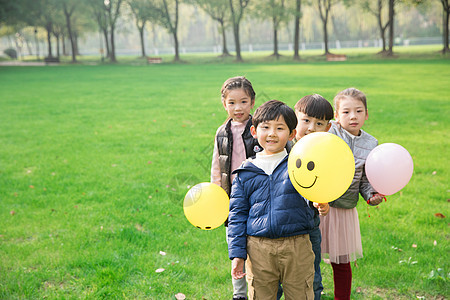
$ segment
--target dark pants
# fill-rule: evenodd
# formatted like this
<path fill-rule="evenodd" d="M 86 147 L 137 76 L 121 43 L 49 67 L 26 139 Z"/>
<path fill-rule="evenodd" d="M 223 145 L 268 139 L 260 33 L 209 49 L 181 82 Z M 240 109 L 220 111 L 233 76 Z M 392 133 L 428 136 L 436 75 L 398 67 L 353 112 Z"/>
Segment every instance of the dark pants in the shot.
<path fill-rule="evenodd" d="M 314 278 L 313 286 L 314 292 L 314 300 L 321 300 L 321 294 L 323 290 L 322 279 L 320 267 L 321 257 L 321 233 L 319 228 L 320 220 L 319 216 L 315 214 L 314 219 L 314 227 L 310 234 L 310 240 L 312 245 L 312 249 L 315 255 L 314 266 L 315 271 Z M 279 285 L 277 296 L 277 300 L 281 298 L 283 291 L 281 285 Z"/>

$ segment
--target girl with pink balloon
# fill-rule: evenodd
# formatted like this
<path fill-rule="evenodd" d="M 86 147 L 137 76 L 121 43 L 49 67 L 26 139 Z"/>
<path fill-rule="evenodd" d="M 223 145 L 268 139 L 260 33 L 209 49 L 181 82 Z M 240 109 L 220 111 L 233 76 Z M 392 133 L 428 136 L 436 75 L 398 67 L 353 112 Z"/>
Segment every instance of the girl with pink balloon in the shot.
<path fill-rule="evenodd" d="M 330 204 L 330 210 L 327 216 L 321 216 L 320 228 L 322 235 L 321 249 L 324 256 L 329 256 L 333 271 L 335 299 L 350 299 L 351 290 L 352 274 L 350 262 L 362 257 L 362 247 L 359 222 L 356 207 L 360 193 L 369 205 L 377 205 L 381 203 L 384 195 L 378 193 L 369 182 L 365 173 L 365 163 L 370 151 L 376 147 L 378 142 L 374 137 L 361 129 L 368 117 L 366 96 L 360 91 L 354 88 L 349 88 L 337 94 L 334 99 L 335 115 L 336 121 L 332 121 L 330 132 L 342 138 L 349 146 L 355 158 L 355 172 L 353 180 L 347 191 L 341 196 Z"/>

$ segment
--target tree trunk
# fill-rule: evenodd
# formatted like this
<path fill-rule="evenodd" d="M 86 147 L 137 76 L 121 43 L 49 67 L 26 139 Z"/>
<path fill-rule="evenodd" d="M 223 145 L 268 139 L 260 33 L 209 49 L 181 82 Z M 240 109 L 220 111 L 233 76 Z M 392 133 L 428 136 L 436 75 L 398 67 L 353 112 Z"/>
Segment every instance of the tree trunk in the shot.
<path fill-rule="evenodd" d="M 222 56 L 230 56 L 230 54 L 227 48 L 226 39 L 226 35 L 224 21 L 222 20 L 219 21 L 220 25 L 220 28 L 222 36 L 222 43 L 223 45 Z"/>
<path fill-rule="evenodd" d="M 114 33 L 115 27 L 113 26 L 111 26 L 110 35 L 111 50 L 110 54 L 110 58 L 111 62 L 117 62 L 116 56 L 115 53 L 115 46 Z"/>
<path fill-rule="evenodd" d="M 233 24 L 233 31 L 235 43 L 236 57 L 237 62 L 242 62 L 240 42 L 239 34 L 239 30 L 240 20 L 242 16 L 242 9 L 243 9 L 242 5 L 242 1 L 240 1 L 241 5 L 240 10 L 241 8 L 241 15 L 237 16 L 233 6 L 233 4 L 232 0 L 229 0 L 230 7 L 231 13 L 231 17 Z"/>
<path fill-rule="evenodd" d="M 233 27 L 234 31 L 235 44 L 236 52 L 236 60 L 240 62 L 244 60 L 242 60 L 240 44 L 239 33 L 239 23 L 236 24 L 235 23 Z"/>
<path fill-rule="evenodd" d="M 175 54 L 174 61 L 178 61 L 180 60 L 179 53 L 179 44 L 177 34 L 176 32 L 173 32 L 174 44 Z"/>
<path fill-rule="evenodd" d="M 72 63 L 76 63 L 76 54 L 75 43 L 72 31 L 71 22 L 70 20 L 71 14 L 67 9 L 68 8 L 64 8 L 64 12 L 66 17 L 66 23 L 68 31 L 69 37 L 70 43 L 71 41 L 72 59 Z"/>
<path fill-rule="evenodd" d="M 380 30 L 381 34 L 380 32 L 382 43 L 382 51 L 383 53 L 386 52 L 386 41 L 385 34 L 386 28 L 382 27 Z"/>
<path fill-rule="evenodd" d="M 104 28 L 102 29 L 105 40 L 106 53 L 106 57 L 110 58 L 110 45 L 108 36 L 108 32 L 106 28 Z"/>
<path fill-rule="evenodd" d="M 299 52 L 300 34 L 300 22 L 301 4 L 301 0 L 296 0 L 296 11 L 294 25 L 294 60 L 300 60 Z"/>
<path fill-rule="evenodd" d="M 377 11 L 375 14 L 377 18 L 379 30 L 380 30 L 380 37 L 382 41 L 382 51 L 380 52 L 385 53 L 386 51 L 386 45 L 385 32 L 387 27 L 389 23 L 387 23 L 385 27 L 383 24 L 382 19 L 382 9 L 383 5 L 382 0 L 378 0 Z"/>
<path fill-rule="evenodd" d="M 79 50 L 78 37 L 78 32 L 75 30 L 73 33 L 75 45 L 75 51 L 77 56 L 81 55 Z"/>
<path fill-rule="evenodd" d="M 279 57 L 278 47 L 277 36 L 278 36 L 276 27 L 275 26 L 274 24 L 273 34 L 274 36 L 274 51 L 273 55 L 277 58 Z"/>
<path fill-rule="evenodd" d="M 53 56 L 52 53 L 51 35 L 51 24 L 47 24 L 46 26 L 47 34 L 48 51 L 48 57 L 52 57 Z"/>
<path fill-rule="evenodd" d="M 66 43 L 66 38 L 64 34 L 62 34 L 61 39 L 62 46 L 62 50 L 63 56 L 67 56 Z"/>
<path fill-rule="evenodd" d="M 444 6 L 443 19 L 443 49 L 442 51 L 444 54 L 450 52 L 449 45 L 449 17 L 450 11 L 449 7 L 448 0 L 442 0 L 443 8 Z"/>
<path fill-rule="evenodd" d="M 393 55 L 394 37 L 394 17 L 395 13 L 394 8 L 394 4 L 395 0 L 389 0 L 389 44 L 388 55 L 391 56 Z"/>
<path fill-rule="evenodd" d="M 325 54 L 329 54 L 328 44 L 328 40 L 327 23 L 328 19 L 326 16 L 326 18 L 323 22 L 324 41 L 325 53 Z"/>
<path fill-rule="evenodd" d="M 145 49 L 144 36 L 144 31 L 145 21 L 142 26 L 143 27 L 140 27 L 138 26 L 140 37 L 141 47 L 141 51 L 142 57 L 146 57 Z"/>
<path fill-rule="evenodd" d="M 60 37 L 59 39 L 60 35 L 59 34 L 55 34 L 56 40 L 57 53 L 57 57 L 60 58 Z"/>
<path fill-rule="evenodd" d="M 323 1 L 324 10 L 325 10 L 323 13 L 322 8 L 322 0 L 318 0 L 318 8 L 320 17 L 322 21 L 323 28 L 323 32 L 324 44 L 325 51 L 324 55 L 329 54 L 328 45 L 328 40 L 327 23 L 328 21 L 329 11 L 331 7 L 331 0 L 326 1 L 326 0 Z"/>

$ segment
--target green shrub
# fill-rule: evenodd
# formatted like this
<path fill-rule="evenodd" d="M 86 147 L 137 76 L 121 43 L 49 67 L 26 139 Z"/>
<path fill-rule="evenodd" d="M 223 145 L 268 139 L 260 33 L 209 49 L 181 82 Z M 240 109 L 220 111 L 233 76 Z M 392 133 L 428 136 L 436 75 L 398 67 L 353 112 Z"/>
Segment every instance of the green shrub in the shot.
<path fill-rule="evenodd" d="M 4 50 L 4 54 L 5 54 L 11 58 L 12 59 L 17 59 L 17 54 L 16 50 L 12 48 L 9 48 Z"/>

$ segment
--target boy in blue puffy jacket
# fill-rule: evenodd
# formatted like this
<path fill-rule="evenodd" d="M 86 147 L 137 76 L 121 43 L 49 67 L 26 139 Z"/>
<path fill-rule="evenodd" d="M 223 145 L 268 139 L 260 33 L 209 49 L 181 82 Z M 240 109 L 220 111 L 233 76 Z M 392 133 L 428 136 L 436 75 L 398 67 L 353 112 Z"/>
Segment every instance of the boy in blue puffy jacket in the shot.
<path fill-rule="evenodd" d="M 279 281 L 282 283 L 286 299 L 313 299 L 314 255 L 308 233 L 314 227 L 312 210 L 307 200 L 300 195 L 292 185 L 288 175 L 288 155 L 285 149 L 287 142 L 293 139 L 296 133 L 297 119 L 294 111 L 282 102 L 272 99 L 260 106 L 255 112 L 251 132 L 264 150 L 245 162 L 233 172 L 236 176 L 233 182 L 230 199 L 230 209 L 228 230 L 229 256 L 232 261 L 231 275 L 237 280 L 247 274 L 249 295 L 250 299 L 276 299 Z M 243 267 L 246 259 L 246 274 Z"/>

